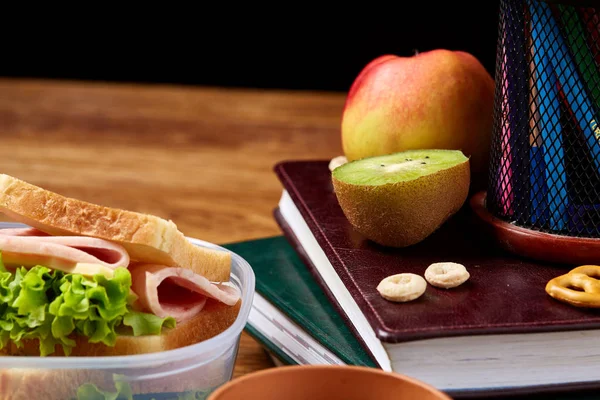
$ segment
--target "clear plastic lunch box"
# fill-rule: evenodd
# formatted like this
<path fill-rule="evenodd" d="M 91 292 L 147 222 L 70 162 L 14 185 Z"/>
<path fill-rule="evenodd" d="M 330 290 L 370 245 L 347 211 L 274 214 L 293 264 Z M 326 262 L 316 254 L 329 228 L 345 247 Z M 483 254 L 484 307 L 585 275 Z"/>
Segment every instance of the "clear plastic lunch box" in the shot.
<path fill-rule="evenodd" d="M 252 268 L 243 258 L 227 249 L 198 239 L 188 238 L 193 244 L 226 251 L 232 254 L 231 283 L 241 291 L 242 304 L 235 322 L 219 335 L 193 345 L 169 351 L 128 356 L 92 357 L 22 357 L 8 356 L 0 357 L 0 399 L 87 400 L 107 399 L 164 400 L 181 400 L 204 399 L 214 390 L 231 379 L 238 350 L 241 333 L 248 319 L 255 288 L 255 278 Z M 0 229 L 26 226 L 21 224 L 0 222 Z"/>

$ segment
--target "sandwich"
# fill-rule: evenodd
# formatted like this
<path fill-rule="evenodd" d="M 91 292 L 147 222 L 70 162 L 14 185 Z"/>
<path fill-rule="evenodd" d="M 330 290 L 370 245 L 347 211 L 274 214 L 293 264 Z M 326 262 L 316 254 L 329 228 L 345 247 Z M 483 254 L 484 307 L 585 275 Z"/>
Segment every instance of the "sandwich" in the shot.
<path fill-rule="evenodd" d="M 0 212 L 13 221 L 23 223 L 25 228 L 0 229 L 0 351 L 1 355 L 44 356 L 100 356 L 142 354 L 173 349 L 193 344 L 219 334 L 235 321 L 241 305 L 240 293 L 230 282 L 231 258 L 229 252 L 193 245 L 178 229 L 175 223 L 156 216 L 103 206 L 63 196 L 8 175 L 0 174 Z"/>

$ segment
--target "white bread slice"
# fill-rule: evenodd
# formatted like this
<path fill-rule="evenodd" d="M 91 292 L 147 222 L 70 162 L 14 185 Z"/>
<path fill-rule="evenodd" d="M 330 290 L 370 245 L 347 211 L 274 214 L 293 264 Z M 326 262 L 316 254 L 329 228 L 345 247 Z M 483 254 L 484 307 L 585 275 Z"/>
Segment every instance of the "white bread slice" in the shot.
<path fill-rule="evenodd" d="M 173 222 L 152 215 L 117 209 L 94 204 L 63 196 L 41 188 L 5 174 L 0 174 L 0 211 L 16 221 L 21 222 L 53 235 L 73 235 L 90 236 L 116 242 L 125 247 L 132 260 L 190 269 L 214 282 L 225 282 L 230 280 L 231 257 L 228 252 L 198 247 L 189 242 Z"/>
<path fill-rule="evenodd" d="M 193 344 L 214 336 L 231 326 L 237 317 L 241 304 L 241 299 L 236 305 L 231 307 L 217 302 L 210 302 L 196 318 L 179 325 L 162 336 L 134 337 L 119 337 L 116 346 L 112 348 L 101 344 L 89 344 L 79 339 L 72 357 L 83 356 L 105 356 L 139 354 L 173 349 Z M 114 383 L 111 374 L 98 370 L 82 369 L 35 369 L 8 368 L 0 370 L 0 399 L 27 400 L 35 399 L 54 400 L 75 399 L 79 387 L 84 384 L 91 383 L 104 390 L 115 392 Z M 176 377 L 152 378 L 141 380 L 135 380 L 129 385 L 134 394 L 159 393 L 174 393 L 196 390 L 217 385 L 228 376 L 224 359 L 220 358 L 213 362 L 202 367 L 178 372 Z M 14 355 L 39 355 L 37 341 L 30 340 L 21 350 L 13 346 L 4 352 Z"/>
<path fill-rule="evenodd" d="M 114 356 L 144 354 L 176 349 L 203 341 L 213 337 L 230 327 L 238 316 L 242 301 L 240 299 L 234 306 L 229 306 L 211 299 L 206 304 L 202 311 L 188 321 L 177 324 L 175 328 L 167 330 L 160 335 L 138 336 L 118 336 L 114 347 L 107 346 L 101 343 L 88 343 L 86 338 L 79 337 L 73 337 L 76 343 L 69 357 L 90 356 Z M 27 356 L 39 356 L 39 342 L 35 340 L 24 341 L 23 347 L 19 348 L 12 344 L 4 349 L 4 355 Z M 56 346 L 56 352 L 51 356 L 64 356 L 61 346 Z"/>

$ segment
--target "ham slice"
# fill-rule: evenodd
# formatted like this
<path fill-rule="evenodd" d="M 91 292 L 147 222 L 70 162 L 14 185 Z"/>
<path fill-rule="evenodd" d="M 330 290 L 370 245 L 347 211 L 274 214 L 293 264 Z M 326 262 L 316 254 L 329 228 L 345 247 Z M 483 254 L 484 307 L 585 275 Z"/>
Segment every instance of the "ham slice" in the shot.
<path fill-rule="evenodd" d="M 173 317 L 177 322 L 183 322 L 197 315 L 203 308 L 208 298 L 211 298 L 230 306 L 235 305 L 240 297 L 237 289 L 223 284 L 216 284 L 188 269 L 152 264 L 137 264 L 129 266 L 132 276 L 132 289 L 138 297 L 138 303 L 146 312 L 150 312 L 162 318 L 169 316 Z"/>
<path fill-rule="evenodd" d="M 236 304 L 240 296 L 237 289 L 227 285 L 213 283 L 204 277 L 188 269 L 154 264 L 132 263 L 125 248 L 113 242 L 85 236 L 52 236 L 33 228 L 0 229 L 0 252 L 4 265 L 10 269 L 22 266 L 29 267 L 40 265 L 67 272 L 91 275 L 101 273 L 108 275 L 119 266 L 129 268 L 132 278 L 132 291 L 138 296 L 137 307 L 163 318 L 171 316 L 178 322 L 183 322 L 197 315 L 204 307 L 209 298 L 231 306 Z"/>
<path fill-rule="evenodd" d="M 91 275 L 95 272 L 106 274 L 118 267 L 128 267 L 130 260 L 128 253 L 122 246 L 112 242 L 96 238 L 81 236 L 51 236 L 32 228 L 24 228 L 22 229 L 0 229 L 0 252 L 4 265 L 9 268 L 23 267 L 31 267 L 40 265 L 67 272 L 89 271 Z"/>
<path fill-rule="evenodd" d="M 49 236 L 48 234 L 39 230 L 35 228 L 8 228 L 4 229 L 0 229 L 0 235 L 15 236 Z"/>

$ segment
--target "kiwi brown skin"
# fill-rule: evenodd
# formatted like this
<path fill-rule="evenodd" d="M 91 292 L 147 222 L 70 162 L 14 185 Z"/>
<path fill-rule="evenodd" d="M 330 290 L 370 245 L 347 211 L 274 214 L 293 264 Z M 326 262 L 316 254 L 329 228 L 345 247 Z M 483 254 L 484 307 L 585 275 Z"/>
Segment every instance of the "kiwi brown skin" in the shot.
<path fill-rule="evenodd" d="M 423 241 L 440 227 L 463 206 L 468 196 L 470 184 L 470 170 L 469 159 L 465 162 L 414 180 L 373 186 L 347 183 L 339 180 L 332 176 L 333 187 L 341 209 L 352 226 L 360 233 L 374 242 L 386 247 L 407 247 Z"/>

